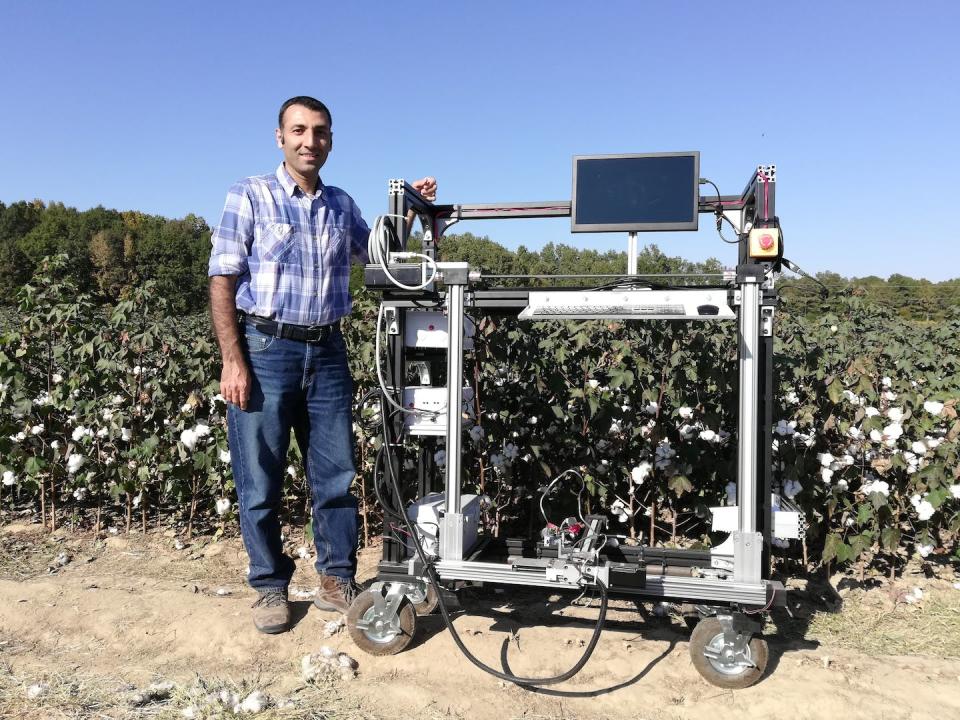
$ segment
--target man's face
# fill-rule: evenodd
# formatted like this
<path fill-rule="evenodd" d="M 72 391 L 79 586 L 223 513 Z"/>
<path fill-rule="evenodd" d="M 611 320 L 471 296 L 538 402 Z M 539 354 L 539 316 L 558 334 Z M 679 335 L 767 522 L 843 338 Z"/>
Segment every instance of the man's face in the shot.
<path fill-rule="evenodd" d="M 293 105 L 284 112 L 282 127 L 276 130 L 277 145 L 282 149 L 288 171 L 295 173 L 305 178 L 315 178 L 325 162 L 332 147 L 332 131 L 325 113 L 311 110 L 299 105 Z"/>

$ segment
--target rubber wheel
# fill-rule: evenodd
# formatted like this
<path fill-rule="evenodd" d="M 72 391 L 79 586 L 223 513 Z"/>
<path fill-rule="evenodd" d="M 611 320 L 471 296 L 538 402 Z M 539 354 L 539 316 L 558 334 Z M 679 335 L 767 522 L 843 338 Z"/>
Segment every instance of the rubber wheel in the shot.
<path fill-rule="evenodd" d="M 766 641 L 759 637 L 753 636 L 747 646 L 747 657 L 754 663 L 754 667 L 738 667 L 732 664 L 727 666 L 718 661 L 707 658 L 704 654 L 704 650 L 709 647 L 720 648 L 723 644 L 723 630 L 719 620 L 715 617 L 702 618 L 693 630 L 689 643 L 690 654 L 693 664 L 702 677 L 712 684 L 725 689 L 741 689 L 751 686 L 761 678 L 766 668 L 768 660 L 768 647 Z"/>
<path fill-rule="evenodd" d="M 411 602 L 406 597 L 402 600 L 395 619 L 391 622 L 378 624 L 374 605 L 375 596 L 373 591 L 366 591 L 356 596 L 347 613 L 346 618 L 349 633 L 356 646 L 368 654 L 380 656 L 397 654 L 407 647 L 415 635 L 417 622 L 417 615 Z"/>
<path fill-rule="evenodd" d="M 422 616 L 428 615 L 434 612 L 437 608 L 439 604 L 439 600 L 436 589 L 433 583 L 428 580 L 418 581 L 418 591 L 408 596 L 412 603 L 417 615 Z"/>

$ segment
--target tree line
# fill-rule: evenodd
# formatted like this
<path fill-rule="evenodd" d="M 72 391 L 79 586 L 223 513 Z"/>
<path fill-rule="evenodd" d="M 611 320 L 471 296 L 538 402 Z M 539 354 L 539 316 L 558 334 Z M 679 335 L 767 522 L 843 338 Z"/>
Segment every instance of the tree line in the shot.
<path fill-rule="evenodd" d="M 71 259 L 66 271 L 79 288 L 103 303 L 115 303 L 147 280 L 153 280 L 159 294 L 168 299 L 171 312 L 185 313 L 205 307 L 211 228 L 204 219 L 191 213 L 179 220 L 135 211 L 118 211 L 99 206 L 82 212 L 58 202 L 32 201 L 0 202 L 0 305 L 14 305 L 17 290 L 31 278 L 44 257 L 64 253 Z M 823 287 L 833 296 L 858 295 L 890 308 L 903 319 L 937 321 L 947 317 L 949 307 L 960 305 L 960 278 L 937 283 L 896 274 L 886 277 L 845 278 L 833 272 L 820 272 L 813 278 L 784 279 L 782 286 L 798 307 L 821 308 Z M 468 261 L 490 275 L 618 274 L 626 269 L 625 252 L 588 250 L 551 242 L 539 250 L 508 250 L 490 238 L 464 233 L 445 236 L 439 246 L 442 259 Z M 694 262 L 666 255 L 653 244 L 641 250 L 637 265 L 640 273 L 718 273 L 724 269 L 717 259 Z M 351 282 L 354 288 L 362 287 L 362 269 L 355 266 Z M 500 284 L 525 284 L 522 280 L 501 279 Z M 411 243 L 418 245 L 420 238 L 415 235 Z"/>

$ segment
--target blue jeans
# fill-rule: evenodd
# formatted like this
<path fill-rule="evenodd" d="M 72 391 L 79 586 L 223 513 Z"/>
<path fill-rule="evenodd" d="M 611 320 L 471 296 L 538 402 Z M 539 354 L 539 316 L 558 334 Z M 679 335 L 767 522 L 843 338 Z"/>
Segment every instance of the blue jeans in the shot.
<path fill-rule="evenodd" d="M 248 583 L 258 589 L 287 587 L 294 571 L 294 561 L 283 552 L 279 516 L 291 429 L 303 454 L 306 475 L 312 496 L 313 529 L 317 555 L 315 567 L 319 573 L 350 579 L 355 575 L 357 539 L 357 501 L 349 492 L 355 475 L 352 412 L 353 383 L 348 370 L 345 344 L 339 329 L 334 330 L 326 341 L 314 344 L 268 336 L 248 324 L 243 329 L 247 356 L 252 375 L 252 386 L 246 411 L 232 404 L 228 409 L 228 430 L 232 466 L 239 499 L 241 532 L 250 563 Z"/>

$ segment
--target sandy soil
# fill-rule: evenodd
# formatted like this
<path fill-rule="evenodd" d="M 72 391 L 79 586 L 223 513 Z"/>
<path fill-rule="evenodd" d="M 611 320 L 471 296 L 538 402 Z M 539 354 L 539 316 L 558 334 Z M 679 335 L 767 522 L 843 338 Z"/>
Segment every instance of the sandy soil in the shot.
<path fill-rule="evenodd" d="M 324 641 L 321 636 L 324 624 L 335 616 L 314 609 L 309 599 L 295 600 L 296 627 L 281 636 L 264 636 L 255 631 L 248 616 L 253 593 L 240 582 L 247 561 L 238 541 L 195 542 L 178 551 L 171 536 L 111 536 L 106 541 L 60 533 L 52 538 L 34 525 L 9 525 L 1 529 L 0 660 L 16 678 L 39 679 L 56 674 L 122 679 L 135 685 L 162 678 L 185 684 L 198 677 L 242 680 L 276 697 L 293 697 L 303 685 L 299 667 L 302 656 L 328 644 L 352 655 L 360 664 L 356 680 L 337 680 L 338 707 L 351 707 L 350 717 L 466 718 L 484 720 L 515 718 L 647 718 L 651 719 L 802 718 L 960 718 L 960 660 L 926 656 L 871 656 L 811 638 L 804 620 L 783 618 L 784 633 L 771 637 L 769 673 L 753 688 L 727 692 L 704 682 L 690 663 L 685 629 L 677 619 L 643 616 L 649 608 L 623 607 L 613 611 L 595 655 L 577 678 L 550 689 L 532 691 L 506 684 L 479 671 L 462 657 L 437 616 L 423 618 L 413 646 L 397 656 L 373 657 L 356 650 L 346 632 Z M 574 664 L 590 635 L 597 608 L 583 608 L 537 593 L 499 593 L 485 589 L 464 598 L 466 612 L 455 621 L 470 648 L 485 662 L 501 668 L 504 651 L 511 671 L 518 674 L 555 674 Z M 310 561 L 301 561 L 294 587 L 313 588 Z M 369 579 L 378 558 L 375 551 L 363 555 L 361 574 Z M 816 591 L 804 593 L 816 603 Z"/>

